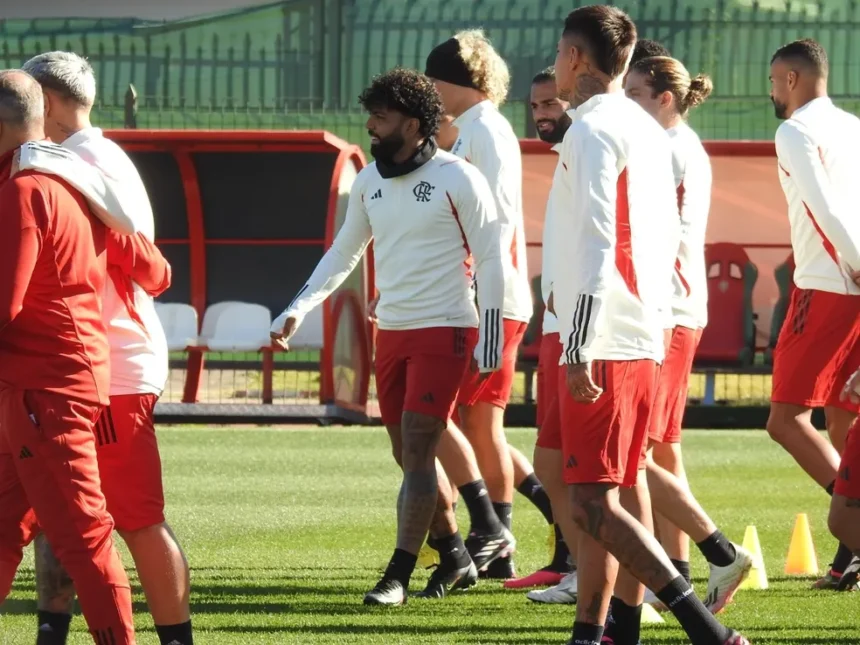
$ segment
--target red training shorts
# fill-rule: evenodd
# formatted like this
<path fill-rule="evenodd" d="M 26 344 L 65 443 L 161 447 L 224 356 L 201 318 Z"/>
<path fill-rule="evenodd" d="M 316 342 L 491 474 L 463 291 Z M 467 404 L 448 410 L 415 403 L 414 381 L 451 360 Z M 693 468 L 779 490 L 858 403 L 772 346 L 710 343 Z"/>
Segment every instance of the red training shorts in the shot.
<path fill-rule="evenodd" d="M 559 405 L 559 364 L 563 348 L 560 342 L 560 337 L 558 333 L 551 333 L 543 336 L 541 343 L 538 366 L 537 383 L 537 422 L 538 432 L 536 445 L 542 448 L 557 450 L 562 450 L 560 409 Z"/>
<path fill-rule="evenodd" d="M 515 374 L 519 347 L 527 327 L 526 323 L 508 319 L 504 319 L 504 342 L 502 358 L 502 364 L 500 369 L 490 374 L 483 382 L 479 382 L 478 374 L 470 372 L 466 374 L 458 396 L 458 404 L 469 406 L 481 402 L 505 409 L 509 401 Z"/>
<path fill-rule="evenodd" d="M 860 500 L 860 416 L 854 422 L 849 432 L 842 456 L 834 491 L 838 495 L 853 499 Z"/>
<path fill-rule="evenodd" d="M 437 327 L 413 330 L 378 330 L 375 366 L 378 399 L 383 423 L 387 426 L 399 425 L 404 411 L 416 412 L 448 421 L 455 405 L 459 387 L 469 366 L 478 336 L 478 330 L 474 328 Z"/>
<path fill-rule="evenodd" d="M 694 329 L 678 326 L 671 331 L 671 338 L 664 361 L 659 369 L 657 387 L 649 425 L 649 440 L 661 443 L 680 443 L 683 420 L 687 399 L 690 375 L 695 354 L 704 329 Z"/>
<path fill-rule="evenodd" d="M 601 361 L 592 362 L 592 379 L 604 391 L 594 403 L 584 404 L 575 401 L 566 386 L 567 366 L 561 365 L 558 372 L 562 446 L 565 482 L 569 484 L 607 483 L 628 487 L 636 485 L 638 470 L 644 467 L 649 419 L 657 382 L 658 366 L 653 360 Z"/>
<path fill-rule="evenodd" d="M 118 530 L 132 532 L 164 523 L 164 497 L 161 462 L 154 423 L 153 411 L 158 397 L 152 393 L 110 396 L 110 406 L 105 409 L 95 428 L 98 462 L 102 485 L 108 510 L 113 517 Z"/>
<path fill-rule="evenodd" d="M 860 364 L 860 296 L 837 294 L 824 291 L 795 289 L 774 353 L 773 378 L 771 401 L 813 408 L 830 406 L 860 413 L 860 406 L 839 399 L 841 389 Z"/>

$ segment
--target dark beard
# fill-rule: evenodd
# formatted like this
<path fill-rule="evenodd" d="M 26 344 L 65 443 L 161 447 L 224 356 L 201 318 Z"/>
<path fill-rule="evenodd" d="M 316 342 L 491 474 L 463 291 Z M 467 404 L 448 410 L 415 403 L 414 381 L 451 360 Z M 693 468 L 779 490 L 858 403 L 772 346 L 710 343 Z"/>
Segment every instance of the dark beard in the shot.
<path fill-rule="evenodd" d="M 544 120 L 540 123 L 549 122 L 553 124 L 553 126 L 551 130 L 545 132 L 538 129 L 537 132 L 538 136 L 542 141 L 553 144 L 559 143 L 563 140 L 564 136 L 572 121 L 570 117 L 566 112 L 556 121 Z"/>
<path fill-rule="evenodd" d="M 398 133 L 394 133 L 385 138 L 381 138 L 378 144 L 371 144 L 370 151 L 372 156 L 376 159 L 385 163 L 391 164 L 395 155 L 402 149 L 405 143 L 404 138 Z"/>
<path fill-rule="evenodd" d="M 771 100 L 773 104 L 776 118 L 783 120 L 787 119 L 788 106 L 785 104 L 777 102 L 772 96 Z"/>

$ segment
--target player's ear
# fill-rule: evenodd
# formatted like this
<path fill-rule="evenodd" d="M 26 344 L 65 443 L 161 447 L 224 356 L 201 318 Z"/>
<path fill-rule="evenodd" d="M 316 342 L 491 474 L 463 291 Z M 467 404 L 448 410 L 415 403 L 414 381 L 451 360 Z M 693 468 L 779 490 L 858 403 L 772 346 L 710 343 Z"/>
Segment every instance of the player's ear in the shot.
<path fill-rule="evenodd" d="M 405 125 L 404 134 L 409 137 L 416 137 L 419 135 L 420 127 L 420 121 L 416 118 L 410 118 L 406 120 Z"/>
<path fill-rule="evenodd" d="M 659 98 L 659 104 L 660 108 L 668 108 L 671 104 L 674 98 L 671 92 L 667 90 L 662 93 Z"/>
<path fill-rule="evenodd" d="M 793 90 L 797 85 L 799 77 L 798 73 L 794 70 L 790 70 L 787 75 L 787 86 L 789 90 Z"/>

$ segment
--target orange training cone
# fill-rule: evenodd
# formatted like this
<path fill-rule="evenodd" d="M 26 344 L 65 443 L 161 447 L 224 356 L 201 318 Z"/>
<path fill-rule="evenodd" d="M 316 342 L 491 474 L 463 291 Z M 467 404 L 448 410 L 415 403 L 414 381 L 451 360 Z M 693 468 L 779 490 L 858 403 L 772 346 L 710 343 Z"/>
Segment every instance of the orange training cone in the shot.
<path fill-rule="evenodd" d="M 753 555 L 753 564 L 748 578 L 738 587 L 742 590 L 764 590 L 768 588 L 768 581 L 765 568 L 762 551 L 756 527 L 751 525 L 746 528 L 742 547 Z"/>
<path fill-rule="evenodd" d="M 785 570 L 785 574 L 815 576 L 820 574 L 807 514 L 801 513 L 797 515 L 793 533 L 791 539 Z"/>

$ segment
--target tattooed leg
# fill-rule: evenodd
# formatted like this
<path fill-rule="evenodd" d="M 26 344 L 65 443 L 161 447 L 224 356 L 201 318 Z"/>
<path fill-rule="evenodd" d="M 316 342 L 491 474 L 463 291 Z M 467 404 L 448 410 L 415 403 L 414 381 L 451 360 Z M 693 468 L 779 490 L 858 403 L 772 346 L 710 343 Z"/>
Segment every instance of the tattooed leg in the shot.
<path fill-rule="evenodd" d="M 639 473 L 636 486 L 626 489 L 621 489 L 619 494 L 621 506 L 636 520 L 644 526 L 647 531 L 653 534 L 653 520 L 650 497 L 646 479 L 646 472 L 643 468 Z M 614 595 L 631 607 L 638 607 L 644 600 L 645 589 L 638 579 L 623 567 L 619 572 L 615 586 Z"/>
<path fill-rule="evenodd" d="M 34 540 L 35 556 L 35 571 L 37 594 L 37 605 L 39 610 L 60 614 L 71 614 L 73 610 L 75 597 L 75 590 L 73 582 L 54 554 L 44 534 L 39 534 Z"/>
<path fill-rule="evenodd" d="M 398 424 L 397 426 L 386 426 L 390 441 L 394 459 L 398 466 L 402 469 L 402 437 L 401 428 Z M 404 490 L 402 484 L 398 494 L 396 505 L 396 512 L 397 524 L 399 527 L 402 514 Z"/>
<path fill-rule="evenodd" d="M 573 516 L 577 524 L 586 535 L 615 557 L 635 578 L 651 589 L 663 589 L 679 575 L 652 534 L 628 512 L 621 505 L 617 487 L 604 484 L 578 484 L 570 487 Z M 580 565 L 591 557 L 590 552 L 579 553 Z M 589 540 L 581 540 L 580 545 L 590 549 Z"/>
<path fill-rule="evenodd" d="M 860 499 L 847 497 L 834 493 L 831 504 L 828 523 L 831 532 L 838 540 L 849 548 L 856 555 L 860 556 Z"/>
<path fill-rule="evenodd" d="M 601 626 L 605 624 L 610 599 L 618 570 L 618 564 L 614 557 L 596 540 L 588 530 L 577 531 L 577 570 L 578 602 L 576 612 L 576 621 Z M 614 498 L 617 505 L 618 489 L 607 485 L 589 485 L 587 491 L 581 491 L 579 498 L 584 498 L 586 493 L 595 498 Z M 575 521 L 583 520 L 588 524 L 598 526 L 603 522 L 596 512 L 583 506 L 581 511 L 592 513 L 592 518 L 579 517 L 580 508 L 573 508 Z M 578 525 L 584 529 L 584 525 Z"/>
<path fill-rule="evenodd" d="M 453 496 L 452 487 L 447 475 L 440 462 L 436 459 L 436 469 L 438 486 L 437 503 L 430 527 L 430 533 L 435 537 L 443 537 L 452 535 L 458 531 L 458 528 L 453 507 Z"/>
<path fill-rule="evenodd" d="M 438 494 L 435 452 L 437 443 L 446 424 L 444 420 L 414 412 L 404 412 L 402 426 L 402 464 L 404 475 L 402 486 L 403 500 L 398 526 L 397 548 L 412 554 L 417 554 L 427 534 L 437 506 Z"/>

